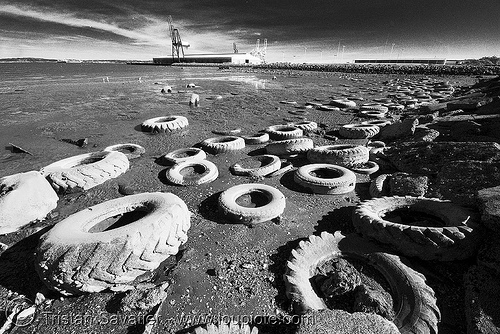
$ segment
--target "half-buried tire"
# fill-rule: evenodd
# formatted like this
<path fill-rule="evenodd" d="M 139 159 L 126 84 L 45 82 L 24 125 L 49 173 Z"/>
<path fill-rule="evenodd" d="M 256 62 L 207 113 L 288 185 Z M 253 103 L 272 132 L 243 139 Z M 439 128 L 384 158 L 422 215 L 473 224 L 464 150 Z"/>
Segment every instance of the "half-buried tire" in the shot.
<path fill-rule="evenodd" d="M 219 207 L 224 215 L 231 221 L 252 225 L 263 222 L 268 221 L 281 215 L 284 211 L 286 204 L 285 196 L 277 189 L 268 185 L 255 183 L 234 186 L 224 191 L 219 198 Z M 237 202 L 243 197 L 249 198 L 251 203 L 256 207 L 250 207 L 241 205 Z"/>
<path fill-rule="evenodd" d="M 329 164 L 308 164 L 297 169 L 294 175 L 295 182 L 305 188 L 310 190 L 314 193 L 321 194 L 345 194 L 354 190 L 356 183 L 356 177 L 354 173 L 348 169 L 340 166 Z"/>
<path fill-rule="evenodd" d="M 190 226 L 190 213 L 185 203 L 178 197 L 169 193 L 142 193 L 104 202 L 76 213 L 63 220 L 42 236 L 36 251 L 36 269 L 43 282 L 51 289 L 59 292 L 64 295 L 73 295 L 110 289 L 116 291 L 128 290 L 151 276 L 152 272 L 169 256 L 177 253 L 179 246 L 187 241 L 187 232 Z"/>
<path fill-rule="evenodd" d="M 374 239 L 382 243 L 390 245 L 402 254 L 427 260 L 434 260 L 449 261 L 469 258 L 476 253 L 481 237 L 481 232 L 476 215 L 473 211 L 447 201 L 434 198 L 429 198 L 405 196 L 406 197 L 395 196 L 376 198 L 359 203 L 353 214 L 353 224 L 357 231 L 366 237 Z"/>
<path fill-rule="evenodd" d="M 129 167 L 129 161 L 126 155 L 117 151 L 102 151 L 78 155 L 57 161 L 41 169 L 40 171 L 44 177 L 48 180 L 56 191 L 62 193 L 77 189 L 87 190 L 98 185 L 103 183 L 108 180 L 116 177 L 125 172 Z"/>
<path fill-rule="evenodd" d="M 205 183 L 209 183 L 215 180 L 219 176 L 218 170 L 215 164 L 207 160 L 190 160 L 188 161 L 179 162 L 167 170 L 166 175 L 167 180 L 172 183 L 178 185 L 199 185 Z"/>
<path fill-rule="evenodd" d="M 376 245 L 354 234 L 344 237 L 339 231 L 333 235 L 323 231 L 320 236 L 311 235 L 308 240 L 300 242 L 298 248 L 292 251 L 292 255 L 287 263 L 287 270 L 285 274 L 286 294 L 292 301 L 295 312 L 299 314 L 303 314 L 311 310 L 319 310 L 328 308 L 324 300 L 317 295 L 311 283 L 311 279 L 317 274 L 317 268 L 329 261 L 344 258 L 360 261 L 367 267 L 371 267 L 380 273 L 387 282 L 393 296 L 395 316 L 393 321 L 402 334 L 419 333 L 438 333 L 437 325 L 440 320 L 440 312 L 437 306 L 434 291 L 426 284 L 424 276 L 404 264 L 398 256 L 382 252 Z"/>
<path fill-rule="evenodd" d="M 139 145 L 130 143 L 125 143 L 127 144 L 120 144 L 112 145 L 107 147 L 102 151 L 117 151 L 122 153 L 126 155 L 129 160 L 133 159 L 138 158 L 145 153 L 145 148 Z"/>
<path fill-rule="evenodd" d="M 342 144 L 337 145 L 330 145 L 315 147 L 307 152 L 307 157 L 310 162 L 315 163 L 327 163 L 347 167 L 351 167 L 360 164 L 366 163 L 369 159 L 369 148 L 360 145 Z"/>
<path fill-rule="evenodd" d="M 185 161 L 198 160 L 202 160 L 206 159 L 206 154 L 202 149 L 196 148 L 190 147 L 192 148 L 183 148 L 172 151 L 163 156 L 163 159 L 169 162 L 174 164 L 179 163 Z"/>
<path fill-rule="evenodd" d="M 281 168 L 281 161 L 278 156 L 270 155 L 259 155 L 243 159 L 242 161 L 235 164 L 231 166 L 231 171 L 234 175 L 249 176 L 256 177 L 261 176 L 265 176 L 278 170 Z"/>

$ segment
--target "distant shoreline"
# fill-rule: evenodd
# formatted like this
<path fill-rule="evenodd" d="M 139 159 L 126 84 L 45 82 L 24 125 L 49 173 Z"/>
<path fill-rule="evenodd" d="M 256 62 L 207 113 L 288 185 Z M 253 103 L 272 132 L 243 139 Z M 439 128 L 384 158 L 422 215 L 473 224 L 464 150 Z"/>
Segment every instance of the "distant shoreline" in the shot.
<path fill-rule="evenodd" d="M 130 63 L 147 64 L 152 63 L 152 61 L 134 60 L 89 60 L 67 59 L 58 59 L 36 58 L 27 57 L 25 58 L 0 58 L 0 63 L 71 63 L 94 64 L 98 63 L 113 64 L 125 64 Z"/>

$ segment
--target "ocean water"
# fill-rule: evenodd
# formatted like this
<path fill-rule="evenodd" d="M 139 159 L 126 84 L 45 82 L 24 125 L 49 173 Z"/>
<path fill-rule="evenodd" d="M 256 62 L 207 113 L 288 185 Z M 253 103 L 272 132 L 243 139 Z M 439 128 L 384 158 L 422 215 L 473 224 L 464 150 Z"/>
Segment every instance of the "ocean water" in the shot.
<path fill-rule="evenodd" d="M 0 93 L 9 91 L 13 89 L 21 89 L 33 86 L 61 85 L 74 84 L 112 82 L 117 83 L 158 81 L 164 84 L 176 80 L 223 80 L 245 82 L 257 88 L 265 88 L 265 82 L 250 74 L 230 74 L 215 67 L 178 67 L 114 64 L 55 63 L 0 63 Z"/>

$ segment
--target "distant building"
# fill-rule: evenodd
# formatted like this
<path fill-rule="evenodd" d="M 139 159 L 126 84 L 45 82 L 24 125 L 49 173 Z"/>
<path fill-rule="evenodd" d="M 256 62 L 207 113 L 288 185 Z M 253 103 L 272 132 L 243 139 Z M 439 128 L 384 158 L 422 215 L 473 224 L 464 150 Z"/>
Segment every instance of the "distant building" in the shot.
<path fill-rule="evenodd" d="M 170 65 L 174 63 L 220 63 L 243 64 L 261 64 L 263 61 L 259 58 L 252 55 L 248 53 L 228 53 L 226 54 L 196 54 L 186 55 L 178 59 L 171 56 L 167 57 L 163 57 L 153 58 L 153 63 L 159 65 Z"/>
<path fill-rule="evenodd" d="M 420 59 L 416 58 L 418 59 L 380 59 L 358 60 L 354 60 L 355 63 L 376 64 L 414 64 L 443 65 L 446 63 L 446 59 L 438 59 L 434 58 L 430 59 Z"/>

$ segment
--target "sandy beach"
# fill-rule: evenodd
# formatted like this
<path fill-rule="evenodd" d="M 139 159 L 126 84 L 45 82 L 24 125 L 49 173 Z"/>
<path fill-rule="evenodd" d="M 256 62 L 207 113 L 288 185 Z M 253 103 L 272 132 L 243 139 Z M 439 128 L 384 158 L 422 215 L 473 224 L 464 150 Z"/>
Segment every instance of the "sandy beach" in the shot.
<path fill-rule="evenodd" d="M 10 333 L 143 333 L 147 322 L 156 314 L 159 320 L 152 333 L 182 333 L 196 325 L 232 317 L 255 324 L 262 333 L 293 333 L 296 327 L 285 322 L 295 321 L 283 280 L 287 260 L 300 241 L 313 234 L 340 231 L 346 235 L 355 231 L 351 219 L 353 207 L 369 197 L 369 186 L 374 175 L 356 174 L 356 190 L 345 195 L 314 195 L 294 183 L 293 170 L 279 177 L 258 179 L 258 182 L 275 187 L 286 196 L 286 208 L 280 220 L 261 223 L 252 227 L 229 223 L 218 213 L 217 202 L 221 192 L 235 185 L 252 182 L 249 178 L 233 175 L 228 168 L 248 156 L 265 153 L 262 145 L 247 145 L 243 150 L 215 155 L 209 153 L 207 159 L 218 167 L 219 177 L 212 183 L 183 187 L 170 184 L 164 176 L 169 165 L 160 157 L 174 150 L 193 146 L 205 139 L 217 136 L 212 132 L 241 128 L 241 136 L 254 134 L 270 126 L 304 120 L 315 121 L 325 132 L 309 134 L 315 146 L 346 143 L 365 145 L 368 139 L 342 139 L 336 131 L 341 125 L 363 121 L 354 110 L 330 111 L 304 108 L 306 102 L 328 103 L 332 99 L 353 96 L 364 99 L 359 104 L 386 97 L 389 82 L 398 79 L 422 80 L 425 76 L 325 73 L 301 71 L 273 71 L 241 69 L 220 70 L 216 68 L 175 68 L 161 69 L 130 65 L 131 69 L 94 73 L 79 77 L 75 74 L 60 78 L 9 79 L 0 84 L 0 139 L 3 149 L 0 155 L 0 177 L 39 169 L 53 162 L 75 155 L 97 151 L 114 144 L 133 143 L 145 148 L 146 154 L 131 161 L 127 172 L 87 191 L 60 195 L 57 207 L 45 220 L 26 226 L 17 232 L 0 236 L 4 248 L 0 254 L 0 304 L 6 304 L 16 292 L 34 302 L 38 291 L 53 302 L 43 304 L 37 309 L 35 319 L 26 327 L 13 327 Z M 192 213 L 188 239 L 180 252 L 165 262 L 158 279 L 169 283 L 164 301 L 149 310 L 133 310 L 133 302 L 123 303 L 126 293 L 103 292 L 73 297 L 63 297 L 45 288 L 34 269 L 34 253 L 40 236 L 52 226 L 74 213 L 96 204 L 124 196 L 117 191 L 121 185 L 139 192 L 170 192 L 180 197 Z M 412 268 L 424 274 L 435 293 L 441 313 L 440 333 L 466 333 L 463 277 L 475 259 L 448 262 L 426 261 L 413 258 L 407 261 Z M 186 116 L 190 126 L 170 134 L 153 134 L 141 131 L 141 123 L 148 119 L 168 115 Z M 477 79 L 471 76 L 429 77 L 430 81 L 446 81 L 458 88 L 476 83 Z M 307 158 L 289 158 L 294 168 L 307 164 Z M 200 96 L 200 105 L 196 108 L 188 103 L 193 92 Z M 32 153 L 12 153 L 10 142 Z M 88 144 L 82 148 L 70 142 L 88 138 Z M 172 87 L 173 93 L 161 93 L 166 84 Z M 308 111 L 302 116 L 297 115 L 296 110 Z M 188 83 L 194 83 L 196 88 L 186 88 Z M 334 141 L 324 133 L 340 138 Z M 0 324 L 7 319 L 1 314 Z"/>

